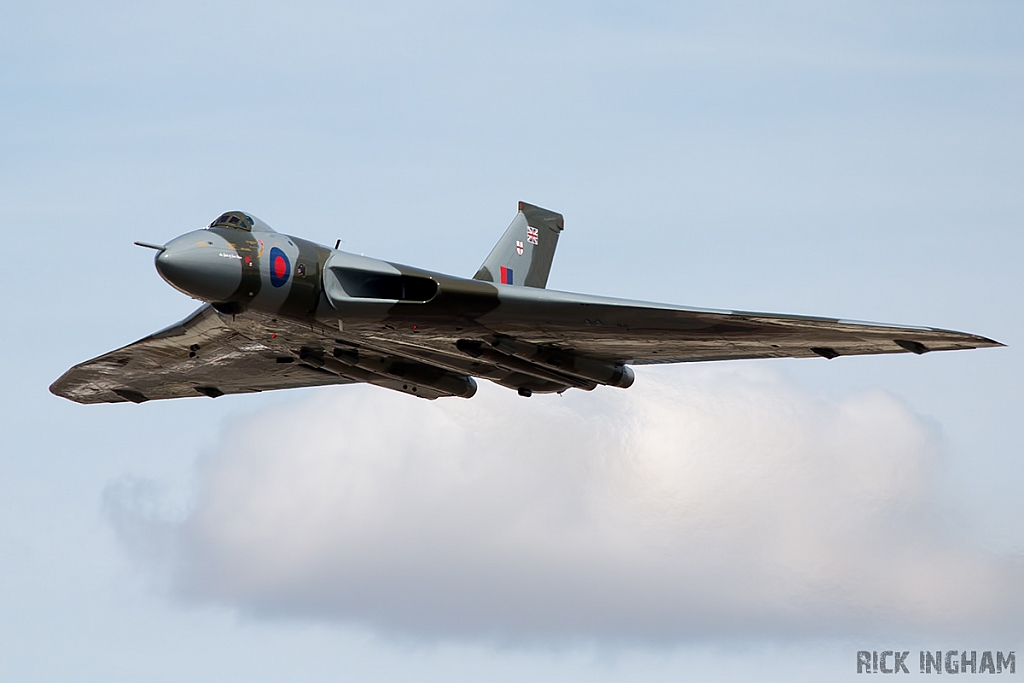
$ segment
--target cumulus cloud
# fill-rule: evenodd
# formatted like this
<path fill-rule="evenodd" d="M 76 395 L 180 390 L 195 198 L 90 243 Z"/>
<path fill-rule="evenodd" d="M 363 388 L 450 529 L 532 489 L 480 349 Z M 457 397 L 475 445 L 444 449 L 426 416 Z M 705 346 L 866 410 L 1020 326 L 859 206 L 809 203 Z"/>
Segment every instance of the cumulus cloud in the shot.
<path fill-rule="evenodd" d="M 1015 621 L 1021 605 L 1021 571 L 1013 561 L 976 548 L 953 532 L 935 492 L 942 454 L 936 431 L 889 394 L 877 390 L 838 402 L 813 396 L 754 365 L 645 369 L 630 391 L 607 389 L 525 399 L 486 384 L 473 400 L 424 401 L 371 387 L 324 389 L 289 407 L 247 415 L 227 427 L 219 444 L 199 460 L 194 504 L 177 518 L 161 514 L 152 485 L 120 481 L 107 489 L 107 509 L 125 544 L 168 579 L 171 592 L 187 599 L 231 605 L 251 614 L 323 618 L 367 625 L 381 632 L 434 638 L 465 637 L 519 641 L 592 638 L 654 643 L 723 635 L 853 635 L 888 628 L 949 631 Z"/>

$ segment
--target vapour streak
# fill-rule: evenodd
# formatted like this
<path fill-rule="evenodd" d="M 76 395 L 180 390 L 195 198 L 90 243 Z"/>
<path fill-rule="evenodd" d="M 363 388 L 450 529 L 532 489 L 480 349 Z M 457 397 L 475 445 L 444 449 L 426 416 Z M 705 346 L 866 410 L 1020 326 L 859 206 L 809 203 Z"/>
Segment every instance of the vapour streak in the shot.
<path fill-rule="evenodd" d="M 492 638 L 520 642 L 589 638 L 652 643 L 716 636 L 854 635 L 888 630 L 953 632 L 1019 621 L 1021 575 L 1017 565 L 954 537 L 934 494 L 942 458 L 937 434 L 896 399 L 878 390 L 837 402 L 816 397 L 755 366 L 646 369 L 630 391 L 602 389 L 526 400 L 485 385 L 474 401 L 423 401 L 366 386 L 320 391 L 290 407 L 249 415 L 228 426 L 218 447 L 199 461 L 195 504 L 177 521 L 161 519 L 137 484 L 122 482 L 108 489 L 108 508 L 125 541 L 170 577 L 171 592 L 185 599 L 227 604 L 251 614 L 323 618 L 364 624 L 381 632 L 432 638 Z"/>

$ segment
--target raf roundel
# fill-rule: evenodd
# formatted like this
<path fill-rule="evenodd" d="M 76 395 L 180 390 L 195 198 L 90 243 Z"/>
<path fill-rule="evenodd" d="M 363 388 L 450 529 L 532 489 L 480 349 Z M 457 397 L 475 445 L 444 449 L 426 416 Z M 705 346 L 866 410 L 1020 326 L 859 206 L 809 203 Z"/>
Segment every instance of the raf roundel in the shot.
<path fill-rule="evenodd" d="M 286 254 L 279 247 L 273 247 L 270 252 L 270 276 L 271 282 L 274 287 L 281 287 L 287 282 L 290 274 L 290 263 Z"/>

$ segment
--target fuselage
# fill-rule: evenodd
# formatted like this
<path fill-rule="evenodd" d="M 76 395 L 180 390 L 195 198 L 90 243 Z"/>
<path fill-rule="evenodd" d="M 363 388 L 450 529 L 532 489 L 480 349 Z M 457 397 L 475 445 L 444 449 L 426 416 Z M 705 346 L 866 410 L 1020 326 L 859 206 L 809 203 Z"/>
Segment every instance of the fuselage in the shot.
<path fill-rule="evenodd" d="M 253 219 L 254 225 L 248 230 L 218 224 L 182 235 L 165 244 L 155 258 L 156 268 L 164 280 L 183 293 L 209 303 L 222 313 L 255 312 L 334 327 L 338 321 L 402 320 L 429 325 L 432 319 L 453 315 L 453 306 L 442 303 L 446 298 L 461 309 L 457 316 L 471 318 L 499 305 L 496 284 L 450 276 L 341 251 L 294 236 L 279 233 Z"/>
<path fill-rule="evenodd" d="M 170 284 L 187 295 L 213 304 L 223 312 L 238 312 L 249 309 L 294 318 L 306 318 L 315 313 L 322 289 L 321 272 L 333 250 L 310 241 L 276 232 L 258 223 L 246 229 L 218 224 L 223 220 L 219 219 L 212 227 L 187 233 L 169 241 L 157 255 L 155 261 L 158 272 Z"/>
<path fill-rule="evenodd" d="M 490 378 L 500 383 L 507 372 L 529 372 L 529 386 L 516 385 L 522 391 L 563 391 L 568 385 L 590 390 L 599 383 L 628 388 L 635 376 L 625 364 L 597 362 L 506 340 L 498 352 L 498 343 L 480 344 L 474 339 L 494 337 L 487 318 L 501 306 L 528 322 L 533 305 L 542 300 L 557 301 L 570 315 L 554 316 L 564 325 L 592 322 L 584 316 L 586 307 L 622 301 L 457 277 L 353 254 L 275 231 L 251 215 L 233 211 L 218 218 L 210 227 L 181 235 L 162 247 L 155 259 L 158 272 L 173 287 L 194 298 L 207 302 L 222 314 L 249 312 L 301 322 L 320 328 L 324 333 L 376 329 L 390 337 L 406 339 L 404 352 L 444 367 L 457 375 L 442 378 L 444 391 L 458 395 L 472 395 L 476 385 L 462 374 L 493 362 L 502 368 Z M 464 360 L 437 357 L 428 347 L 430 337 L 469 336 L 448 350 Z M 353 362 L 340 352 L 333 358 L 306 357 L 304 361 L 339 372 L 338 362 Z M 537 365 L 549 368 L 574 367 L 572 377 Z M 535 322 L 558 327 L 545 316 Z"/>

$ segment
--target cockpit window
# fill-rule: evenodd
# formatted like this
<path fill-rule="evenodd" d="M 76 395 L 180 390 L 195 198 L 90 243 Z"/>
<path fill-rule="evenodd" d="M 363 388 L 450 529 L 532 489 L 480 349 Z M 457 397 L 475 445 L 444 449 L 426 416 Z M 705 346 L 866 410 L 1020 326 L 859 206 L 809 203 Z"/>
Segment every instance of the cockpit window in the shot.
<path fill-rule="evenodd" d="M 210 224 L 209 228 L 219 227 L 223 227 L 247 231 L 251 231 L 253 226 L 253 219 L 249 216 L 241 212 L 227 212 L 219 217 Z"/>

